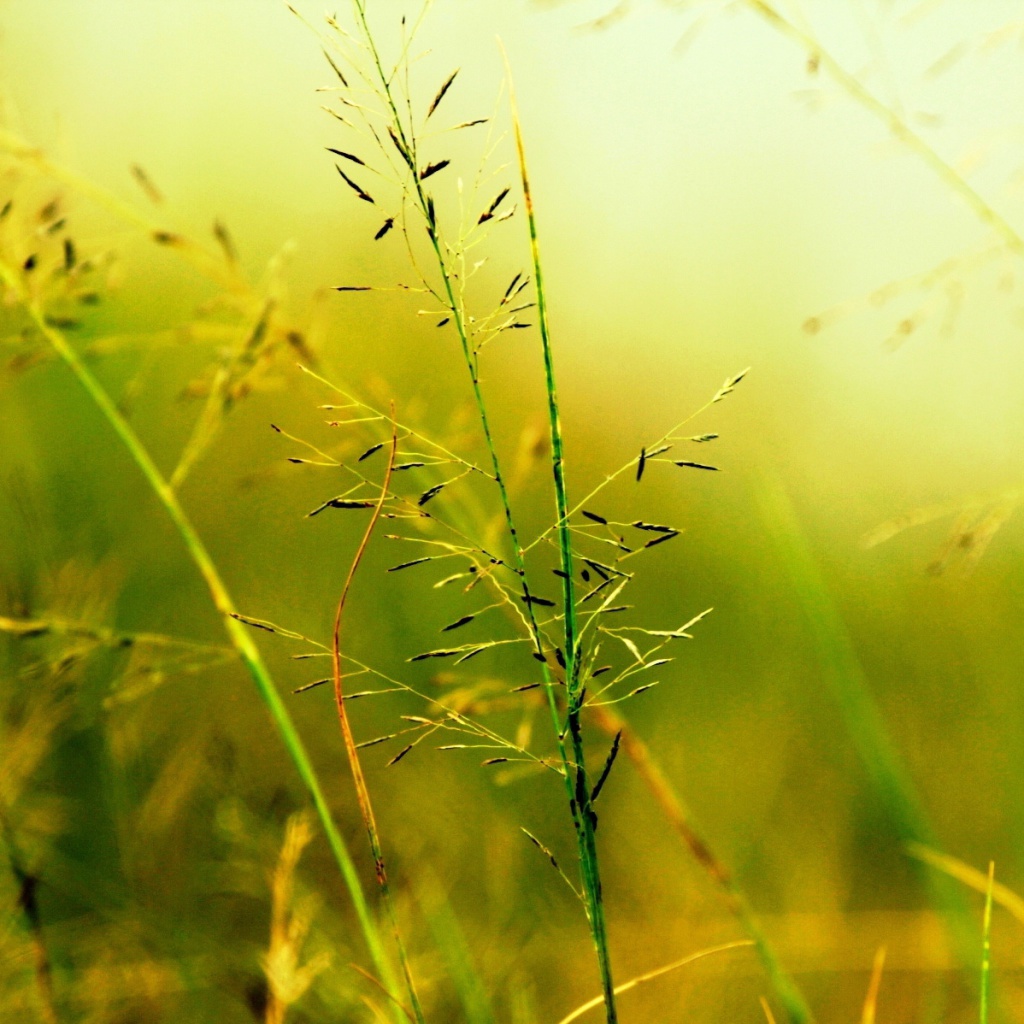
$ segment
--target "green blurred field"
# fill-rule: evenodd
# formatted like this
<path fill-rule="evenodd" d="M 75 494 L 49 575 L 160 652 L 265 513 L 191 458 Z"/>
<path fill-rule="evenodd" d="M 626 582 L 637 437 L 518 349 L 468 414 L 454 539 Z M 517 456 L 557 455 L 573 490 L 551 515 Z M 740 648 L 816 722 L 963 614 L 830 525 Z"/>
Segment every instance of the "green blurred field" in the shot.
<path fill-rule="evenodd" d="M 878 1021 L 975 1021 L 983 896 L 951 885 L 955 909 L 938 907 L 933 874 L 906 854 L 907 824 L 861 713 L 870 701 L 937 845 L 1016 890 L 1024 887 L 1022 533 L 1013 511 L 1024 428 L 1020 254 L 911 148 L 749 5 L 636 2 L 605 26 L 588 24 L 615 8 L 589 0 L 552 5 L 437 0 L 421 36 L 423 93 L 459 65 L 447 118 L 490 116 L 503 75 L 499 34 L 515 75 L 542 235 L 573 494 L 580 496 L 749 365 L 743 384 L 693 424 L 722 438 L 700 448 L 723 473 L 688 473 L 670 466 L 616 483 L 603 503 L 620 515 L 686 527 L 635 585 L 637 616 L 668 629 L 713 606 L 651 692 L 621 706 L 745 894 L 821 1022 L 859 1019 L 875 949 L 887 947 Z M 38 936 L 45 937 L 59 1022 L 263 1021 L 270 882 L 289 817 L 307 798 L 249 678 L 230 656 L 209 665 L 189 656 L 155 677 L 139 651 L 88 650 L 73 636 L 19 636 L 11 623 L 48 617 L 223 646 L 223 628 L 178 536 L 108 426 L 58 359 L 27 360 L 16 301 L 0 292 L 0 624 L 0 838 L 0 1021 L 49 1021 L 38 990 Z M 230 228 L 243 272 L 256 282 L 282 251 L 277 312 L 302 328 L 322 374 L 484 457 L 454 342 L 421 316 L 419 295 L 334 293 L 333 286 L 408 280 L 402 246 L 372 239 L 381 217 L 340 184 L 324 147 L 342 145 L 342 129 L 319 109 L 331 77 L 314 37 L 279 3 L 0 0 L 1 125 L 162 225 L 209 244 L 215 218 Z M 575 849 L 559 788 L 427 743 L 392 768 L 378 748 L 363 754 L 428 1020 L 554 1024 L 599 990 L 582 910 L 519 827 L 539 835 L 570 870 Z M 329 470 L 286 463 L 300 452 L 269 425 L 354 456 L 360 449 L 323 423 L 330 392 L 300 371 L 286 345 L 259 374 L 181 487 L 181 497 L 244 613 L 325 640 L 361 520 L 306 514 L 338 490 Z M 780 7 L 922 137 L 1010 227 L 1022 225 L 1021 29 L 1009 2 L 820 1 Z M 0 227 L 0 255 L 21 262 L 41 235 L 34 212 L 59 195 L 82 249 L 116 253 L 106 297 L 67 332 L 166 472 L 172 471 L 203 404 L 188 394 L 222 352 L 223 337 L 169 338 L 218 292 L 165 245 L 0 146 L 0 202 L 19 200 Z M 745 933 L 624 759 L 608 780 L 598 831 L 616 977 L 621 980 Z M 434 567 L 387 575 L 407 548 L 377 537 L 355 584 L 346 623 L 351 653 L 430 692 L 452 686 L 447 664 L 406 662 L 466 608 L 454 592 L 430 590 Z M 335 866 L 318 832 L 298 868 L 297 889 L 316 900 L 305 956 L 328 952 L 332 962 L 288 1013 L 289 1022 L 374 1020 L 359 994 L 380 995 L 347 964 L 368 962 Z M 529 452 L 546 427 L 539 345 L 523 330 L 492 344 L 483 373 L 501 450 L 524 471 L 513 493 L 528 536 L 550 523 L 549 469 Z M 753 952 L 743 948 L 692 965 L 621 997 L 622 1021 L 759 1021 L 770 987 Z M 317 675 L 282 638 L 255 632 L 376 903 L 370 862 L 328 688 L 290 695 Z M 1021 923 L 997 908 L 993 929 L 997 1020 L 1023 1013 Z M 521 214 L 495 229 L 485 282 L 505 281 L 529 258 Z M 377 736 L 423 706 L 403 694 L 351 706 L 359 737 Z M 532 669 L 496 648 L 466 665 L 467 678 L 520 686 Z M 864 534 L 915 509 L 949 504 L 949 515 L 865 551 Z M 41 934 L 27 928 L 10 860 L 37 876 Z M 459 1005 L 463 944 L 492 1010 Z M 507 710 L 494 721 L 550 744 L 541 713 Z M 394 40 L 402 3 L 370 4 L 382 38 Z M 154 206 L 129 172 L 140 164 L 166 199 Z M 477 150 L 468 140 L 452 150 L 470 179 Z M 876 288 L 939 270 L 879 297 Z"/>

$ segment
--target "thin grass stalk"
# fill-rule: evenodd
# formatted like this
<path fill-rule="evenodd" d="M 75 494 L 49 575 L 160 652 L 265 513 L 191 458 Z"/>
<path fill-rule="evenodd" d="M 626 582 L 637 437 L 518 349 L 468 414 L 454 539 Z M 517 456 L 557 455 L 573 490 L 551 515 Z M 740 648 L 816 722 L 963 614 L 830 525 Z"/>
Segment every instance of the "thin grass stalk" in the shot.
<path fill-rule="evenodd" d="M 423 1024 L 424 1018 L 401 933 L 388 879 L 378 830 L 372 803 L 346 707 L 344 695 L 340 637 L 343 612 L 355 574 L 364 555 L 387 498 L 398 447 L 397 429 L 393 428 L 389 457 L 379 497 L 352 561 L 338 602 L 334 620 L 331 651 L 334 693 L 337 712 L 356 791 L 360 811 L 368 837 L 375 868 L 375 874 L 392 931 L 412 1010 L 417 1024 Z"/>
<path fill-rule="evenodd" d="M 567 491 L 564 468 L 564 448 L 535 214 L 530 187 L 521 128 L 513 90 L 510 83 L 510 100 L 524 200 L 529 230 L 539 328 L 543 352 L 558 530 L 558 541 L 561 563 L 565 648 L 564 653 L 567 696 L 567 729 L 572 741 L 575 778 L 573 802 L 582 878 L 587 899 L 589 921 L 598 960 L 608 1024 L 615 1024 L 617 1017 L 614 986 L 608 941 L 595 831 L 596 821 L 586 767 L 581 717 L 584 692 L 580 684 L 573 558 Z"/>
<path fill-rule="evenodd" d="M 287 752 L 310 796 L 352 901 L 365 940 L 376 969 L 386 983 L 393 984 L 393 972 L 384 951 L 377 926 L 367 904 L 356 869 L 340 832 L 335 824 L 315 770 L 291 717 L 277 690 L 259 651 L 243 624 L 237 619 L 238 612 L 213 560 L 171 487 L 134 430 L 105 389 L 61 332 L 48 323 L 40 306 L 26 291 L 17 274 L 0 262 L 0 279 L 14 294 L 26 310 L 36 327 L 72 372 L 121 441 L 175 527 L 191 559 L 203 578 L 230 641 L 244 664 L 268 710 Z"/>
<path fill-rule="evenodd" d="M 437 949 L 444 960 L 449 978 L 461 1005 L 466 1024 L 497 1024 L 489 993 L 472 954 L 465 933 L 448 897 L 428 869 L 425 880 L 421 879 L 418 896 Z"/>
<path fill-rule="evenodd" d="M 522 548 L 507 488 L 494 441 L 488 413 L 471 347 L 464 311 L 456 296 L 451 274 L 420 178 L 414 171 L 411 175 L 416 204 L 427 225 L 427 231 L 440 273 L 446 301 L 470 377 L 475 404 L 489 457 L 513 551 L 514 569 L 520 580 L 530 629 L 538 654 L 543 654 L 543 644 L 531 600 Z M 367 21 L 365 5 L 361 0 L 352 0 L 388 106 L 395 132 L 416 166 L 417 145 L 414 134 L 406 131 L 389 79 L 384 70 L 376 44 Z M 565 752 L 562 748 L 562 762 L 566 762 Z"/>
<path fill-rule="evenodd" d="M 915 858 L 985 896 L 988 892 L 989 883 L 987 873 L 976 869 L 959 859 L 921 845 L 912 843 L 907 845 L 907 852 Z M 1006 910 L 1020 923 L 1024 925 L 1024 899 L 1018 894 L 1001 883 L 993 882 L 992 893 L 994 903 Z"/>
<path fill-rule="evenodd" d="M 620 994 L 700 960 L 716 954 L 750 946 L 750 940 L 738 940 L 713 947 L 691 954 L 662 967 L 644 973 L 616 986 L 615 993 Z M 558 1024 L 570 1024 L 591 1010 L 601 1005 L 604 1000 L 603 994 L 582 1005 L 561 1020 Z"/>
<path fill-rule="evenodd" d="M 989 1016 L 991 984 L 991 928 L 993 901 L 994 877 L 994 862 L 990 862 L 988 872 L 986 894 L 983 921 L 983 938 L 981 968 L 979 1007 L 979 1024 L 988 1024 Z"/>
<path fill-rule="evenodd" d="M 425 195 L 416 175 L 412 175 L 423 215 L 428 219 L 430 238 L 442 279 L 448 305 L 471 380 L 474 399 L 499 495 L 513 553 L 514 570 L 520 581 L 527 622 L 536 652 L 542 663 L 542 675 L 557 748 L 576 829 L 581 828 L 577 808 L 581 805 L 575 799 L 571 774 L 571 768 L 556 696 L 555 681 L 544 655 L 543 639 L 536 617 L 526 569 L 524 549 L 521 543 L 507 488 L 490 426 L 486 403 L 482 392 L 476 362 L 473 358 L 463 309 L 456 300 L 451 275 L 443 255 L 435 226 L 429 220 Z"/>
<path fill-rule="evenodd" d="M 876 1024 L 877 1014 L 877 1006 L 886 956 L 886 947 L 882 946 L 877 950 L 874 958 L 871 977 L 862 1010 L 860 1024 Z"/>

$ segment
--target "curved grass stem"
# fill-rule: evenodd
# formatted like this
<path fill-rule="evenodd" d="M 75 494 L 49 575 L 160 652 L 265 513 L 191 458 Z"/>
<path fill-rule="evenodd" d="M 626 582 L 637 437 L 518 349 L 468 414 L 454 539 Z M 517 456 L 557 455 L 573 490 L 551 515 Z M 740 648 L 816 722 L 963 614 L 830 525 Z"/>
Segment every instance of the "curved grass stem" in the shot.
<path fill-rule="evenodd" d="M 698 831 L 682 801 L 644 741 L 624 718 L 606 707 L 591 706 L 590 713 L 595 724 L 609 736 L 621 735 L 623 749 L 651 794 L 666 820 L 678 835 L 696 861 L 719 887 L 729 908 L 750 938 L 775 993 L 793 1024 L 811 1024 L 814 1018 L 810 1007 L 796 982 L 786 969 L 761 926 L 746 896 L 730 870 L 716 854 L 705 837 Z"/>
<path fill-rule="evenodd" d="M 379 497 L 352 561 L 338 602 L 334 621 L 331 653 L 334 694 L 337 712 L 356 791 L 358 802 L 374 860 L 375 874 L 392 931 L 412 1011 L 416 1024 L 423 1024 L 424 1018 L 401 933 L 388 879 L 378 830 L 372 803 L 359 756 L 358 749 L 347 713 L 344 696 L 340 637 L 342 618 L 348 595 L 356 572 L 366 550 L 387 498 L 398 447 L 397 428 L 393 427 L 389 457 Z"/>

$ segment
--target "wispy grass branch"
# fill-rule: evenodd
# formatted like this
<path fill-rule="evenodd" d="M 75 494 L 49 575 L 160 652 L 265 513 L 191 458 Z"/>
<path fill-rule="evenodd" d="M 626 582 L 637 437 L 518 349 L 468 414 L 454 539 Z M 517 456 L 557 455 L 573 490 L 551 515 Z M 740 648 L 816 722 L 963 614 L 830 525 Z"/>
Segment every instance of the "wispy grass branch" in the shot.
<path fill-rule="evenodd" d="M 751 942 L 746 939 L 714 946 L 689 955 L 664 966 L 637 976 L 615 987 L 614 991 L 617 996 L 645 983 L 656 979 L 690 964 L 716 954 L 750 946 Z M 601 995 L 583 1004 L 562 1019 L 558 1024 L 571 1024 L 591 1010 L 601 1006 L 605 1001 L 605 996 Z"/>
<path fill-rule="evenodd" d="M 846 69 L 817 38 L 788 19 L 769 0 L 742 0 L 745 5 L 760 16 L 784 36 L 796 43 L 856 102 L 886 125 L 894 136 L 929 167 L 947 187 L 959 196 L 985 225 L 995 231 L 1010 250 L 1019 256 L 1024 256 L 1024 238 L 978 191 L 919 134 L 913 130 L 900 113 L 875 96 L 857 77 Z"/>

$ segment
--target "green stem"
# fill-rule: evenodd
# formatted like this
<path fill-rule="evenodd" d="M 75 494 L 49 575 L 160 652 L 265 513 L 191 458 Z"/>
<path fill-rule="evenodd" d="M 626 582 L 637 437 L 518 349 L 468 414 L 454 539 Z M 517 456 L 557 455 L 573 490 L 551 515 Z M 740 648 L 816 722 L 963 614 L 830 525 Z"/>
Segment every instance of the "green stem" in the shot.
<path fill-rule="evenodd" d="M 251 676 L 292 761 L 309 793 L 351 898 L 373 962 L 383 984 L 394 990 L 394 975 L 384 951 L 376 923 L 368 907 L 355 866 L 332 816 L 312 763 L 291 717 L 278 692 L 259 651 L 246 628 L 236 617 L 237 610 L 213 560 L 171 487 L 142 442 L 110 396 L 60 331 L 49 324 L 38 302 L 28 294 L 16 272 L 0 263 L 0 278 L 21 302 L 37 328 L 73 373 L 125 447 L 174 525 L 188 553 L 204 580 L 230 640 Z"/>
<path fill-rule="evenodd" d="M 812 649 L 817 654 L 821 685 L 834 699 L 846 731 L 878 802 L 888 819 L 893 835 L 903 846 L 941 847 L 914 781 L 902 759 L 871 690 L 849 632 L 816 563 L 781 479 L 772 471 L 764 468 L 759 474 L 755 496 L 763 522 L 776 545 L 779 559 L 789 576 L 795 600 L 804 613 Z M 924 871 L 921 879 L 936 909 L 943 914 L 957 953 L 966 964 L 974 956 L 974 935 L 962 893 L 946 876 Z"/>
<path fill-rule="evenodd" d="M 543 352 L 561 566 L 564 619 L 568 730 L 572 741 L 575 772 L 575 784 L 572 802 L 579 849 L 582 875 L 588 903 L 588 915 L 599 964 L 607 1023 L 616 1024 L 617 1016 L 595 832 L 597 819 L 591 804 L 591 790 L 587 775 L 581 720 L 584 690 L 580 684 L 573 560 L 567 491 L 564 468 L 564 449 L 536 221 L 526 164 L 522 135 L 514 97 L 511 92 L 512 111 L 524 200 L 528 220 L 539 326 Z"/>

